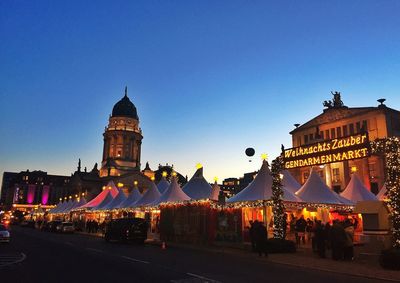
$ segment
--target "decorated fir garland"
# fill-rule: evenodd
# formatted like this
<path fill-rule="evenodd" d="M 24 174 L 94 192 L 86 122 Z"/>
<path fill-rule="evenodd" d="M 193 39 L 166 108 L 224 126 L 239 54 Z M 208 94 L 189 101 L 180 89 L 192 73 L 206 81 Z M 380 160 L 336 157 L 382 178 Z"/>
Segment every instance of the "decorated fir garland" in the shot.
<path fill-rule="evenodd" d="M 393 246 L 396 248 L 400 248 L 400 141 L 398 137 L 391 137 L 384 139 L 379 139 L 371 142 L 371 153 L 376 154 L 383 153 L 385 157 L 386 161 L 386 185 L 388 200 L 388 205 L 390 209 L 390 212 L 393 225 L 392 229 L 393 239 Z"/>
<path fill-rule="evenodd" d="M 273 209 L 272 207 L 274 217 L 273 220 L 273 230 L 274 238 L 284 239 L 286 235 L 286 221 L 285 206 L 283 202 L 283 195 L 281 173 L 284 166 L 283 157 L 279 156 L 274 160 L 272 162 L 271 171 L 271 175 L 273 179 L 272 188 L 272 195 Z"/>

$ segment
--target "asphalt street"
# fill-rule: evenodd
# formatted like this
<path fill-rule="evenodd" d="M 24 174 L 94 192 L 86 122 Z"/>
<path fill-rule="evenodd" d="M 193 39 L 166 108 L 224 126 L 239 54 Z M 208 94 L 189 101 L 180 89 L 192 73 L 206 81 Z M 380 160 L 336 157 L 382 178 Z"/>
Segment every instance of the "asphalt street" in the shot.
<path fill-rule="evenodd" d="M 215 252 L 182 248 L 174 248 L 170 247 L 163 251 L 159 246 L 112 243 L 107 243 L 102 239 L 84 235 L 72 234 L 65 235 L 39 231 L 29 228 L 18 227 L 12 227 L 12 243 L 0 245 L 0 282 L 7 282 L 130 282 L 296 282 L 336 282 L 359 282 L 367 283 L 380 281 L 308 269 L 303 269 L 271 263 L 265 258 L 219 251 Z"/>

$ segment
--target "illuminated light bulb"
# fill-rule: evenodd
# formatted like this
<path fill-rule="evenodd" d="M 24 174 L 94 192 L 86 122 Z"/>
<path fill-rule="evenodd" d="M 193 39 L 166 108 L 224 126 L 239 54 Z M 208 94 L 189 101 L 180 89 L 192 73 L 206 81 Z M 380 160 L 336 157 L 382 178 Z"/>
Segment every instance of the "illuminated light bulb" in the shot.
<path fill-rule="evenodd" d="M 78 194 L 75 194 L 76 199 L 78 196 Z"/>
<path fill-rule="evenodd" d="M 352 166 L 351 169 L 352 174 L 353 173 L 357 172 L 357 167 L 356 166 Z"/>
<path fill-rule="evenodd" d="M 196 166 L 197 169 L 199 169 L 203 167 L 204 166 L 200 163 L 197 163 Z"/>
<path fill-rule="evenodd" d="M 60 201 L 62 201 L 62 198 L 59 198 Z"/>
<path fill-rule="evenodd" d="M 214 178 L 215 183 L 216 182 L 218 181 L 218 177 L 216 175 Z"/>
<path fill-rule="evenodd" d="M 268 158 L 268 154 L 264 153 L 262 154 L 261 155 L 261 159 L 263 160 L 267 160 Z"/>
<path fill-rule="evenodd" d="M 69 199 L 72 199 L 72 196 L 69 196 Z"/>
<path fill-rule="evenodd" d="M 153 177 L 152 175 L 151 180 L 154 181 L 155 179 L 154 175 Z"/>
<path fill-rule="evenodd" d="M 120 182 L 116 185 L 120 188 L 124 186 L 124 184 Z M 108 188 L 111 189 L 111 186 Z"/>
<path fill-rule="evenodd" d="M 280 174 L 279 175 L 280 179 L 283 180 L 284 176 L 282 173 Z"/>
<path fill-rule="evenodd" d="M 163 177 L 167 177 L 167 172 L 165 171 L 163 171 L 162 174 Z"/>
<path fill-rule="evenodd" d="M 177 174 L 174 170 L 174 172 L 172 172 L 172 176 L 175 177 L 177 176 Z"/>
<path fill-rule="evenodd" d="M 134 185 L 137 186 L 138 185 L 138 181 L 134 181 Z"/>

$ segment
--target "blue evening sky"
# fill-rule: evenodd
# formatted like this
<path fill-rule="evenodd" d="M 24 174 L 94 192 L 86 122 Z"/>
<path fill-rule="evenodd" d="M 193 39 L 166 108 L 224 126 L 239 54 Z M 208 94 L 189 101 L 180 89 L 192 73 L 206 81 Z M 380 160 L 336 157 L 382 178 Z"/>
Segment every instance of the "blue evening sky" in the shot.
<path fill-rule="evenodd" d="M 260 167 L 260 153 L 267 152 L 271 158 L 279 154 L 281 144 L 291 147 L 290 131 L 295 123 L 303 123 L 322 112 L 322 101 L 331 99 L 330 91 L 341 91 L 346 106 L 377 106 L 376 99 L 384 97 L 388 106 L 400 110 L 400 0 L 354 1 L 170 1 L 33 1 L 3 0 L 0 4 L 0 172 L 40 169 L 55 174 L 69 174 L 75 170 L 79 157 L 90 170 L 95 162 L 102 162 L 102 135 L 113 106 L 123 95 L 123 89 L 127 84 L 130 97 L 137 107 L 143 132 L 142 167 L 148 161 L 154 170 L 159 163 L 172 163 L 180 173 L 191 176 L 198 161 L 204 165 L 207 179 L 237 176 Z M 244 153 L 245 147 L 255 147 L 256 155 L 250 164 Z"/>

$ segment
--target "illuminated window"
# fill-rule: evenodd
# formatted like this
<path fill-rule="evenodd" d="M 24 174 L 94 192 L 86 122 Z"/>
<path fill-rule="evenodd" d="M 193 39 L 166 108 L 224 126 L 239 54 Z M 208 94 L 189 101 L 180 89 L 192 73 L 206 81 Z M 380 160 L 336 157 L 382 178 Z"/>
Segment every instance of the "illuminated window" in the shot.
<path fill-rule="evenodd" d="M 29 177 L 30 176 L 23 176 L 23 178 L 22 178 L 24 181 L 28 181 Z"/>
<path fill-rule="evenodd" d="M 309 172 L 303 172 L 303 183 L 306 182 L 309 176 Z"/>
<path fill-rule="evenodd" d="M 344 125 L 343 128 L 343 136 L 347 136 L 348 134 L 348 129 L 347 125 Z"/>
<path fill-rule="evenodd" d="M 369 174 L 371 178 L 375 178 L 377 177 L 376 164 L 377 163 L 370 163 L 369 166 Z"/>
<path fill-rule="evenodd" d="M 354 133 L 354 124 L 349 124 L 350 135 L 353 135 Z"/>
<path fill-rule="evenodd" d="M 340 182 L 340 173 L 339 168 L 334 168 L 332 169 L 333 181 L 336 183 Z"/>

